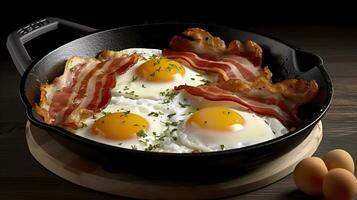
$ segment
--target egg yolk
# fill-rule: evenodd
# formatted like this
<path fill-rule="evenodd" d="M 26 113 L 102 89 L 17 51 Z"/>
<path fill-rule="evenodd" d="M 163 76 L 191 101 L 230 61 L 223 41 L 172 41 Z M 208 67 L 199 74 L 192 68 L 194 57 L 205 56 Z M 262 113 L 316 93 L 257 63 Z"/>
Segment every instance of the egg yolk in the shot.
<path fill-rule="evenodd" d="M 245 122 L 244 118 L 236 112 L 228 108 L 224 107 L 209 107 L 200 110 L 192 114 L 186 122 L 188 126 L 196 127 L 215 131 L 230 131 L 232 130 L 232 126 L 237 125 L 243 125 Z"/>
<path fill-rule="evenodd" d="M 91 128 L 93 133 L 101 135 L 106 138 L 111 139 L 120 140 L 124 140 L 129 139 L 135 137 L 138 132 L 147 130 L 149 126 L 148 122 L 142 117 L 138 115 L 130 113 L 120 112 L 116 112 L 118 113 L 113 113 L 105 115 L 97 120 L 95 122 Z"/>
<path fill-rule="evenodd" d="M 147 61 L 137 68 L 136 72 L 138 76 L 148 81 L 161 82 L 166 82 L 174 80 L 177 75 L 182 76 L 185 74 L 185 70 L 183 66 L 179 63 L 175 61 L 165 58 L 154 58 Z"/>

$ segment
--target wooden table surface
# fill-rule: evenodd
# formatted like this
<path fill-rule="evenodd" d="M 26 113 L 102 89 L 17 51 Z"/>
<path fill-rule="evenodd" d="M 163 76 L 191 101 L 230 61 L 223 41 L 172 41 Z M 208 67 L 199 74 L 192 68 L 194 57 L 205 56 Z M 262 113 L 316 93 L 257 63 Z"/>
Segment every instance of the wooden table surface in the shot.
<path fill-rule="evenodd" d="M 323 119 L 324 137 L 316 155 L 320 156 L 332 149 L 341 148 L 351 153 L 353 157 L 357 159 L 357 37 L 357 27 L 300 26 L 261 26 L 257 27 L 244 27 L 247 29 L 274 36 L 293 45 L 320 55 L 325 60 L 325 65 L 331 76 L 335 89 L 334 99 L 331 107 Z M 68 182 L 51 173 L 37 163 L 30 154 L 27 148 L 24 131 L 26 120 L 24 108 L 18 96 L 18 90 L 20 77 L 9 58 L 4 58 L 0 63 L 0 164 L 0 199 L 67 199 L 125 199 L 93 191 Z M 278 199 L 317 199 L 305 195 L 297 190 L 291 175 L 279 181 L 264 188 L 229 199 L 265 200 Z"/>

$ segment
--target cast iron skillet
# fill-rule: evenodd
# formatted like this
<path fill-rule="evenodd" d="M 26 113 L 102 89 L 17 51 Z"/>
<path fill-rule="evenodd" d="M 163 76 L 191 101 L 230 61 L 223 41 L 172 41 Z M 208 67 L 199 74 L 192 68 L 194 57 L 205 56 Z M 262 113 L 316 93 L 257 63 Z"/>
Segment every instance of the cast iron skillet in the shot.
<path fill-rule="evenodd" d="M 109 30 L 101 31 L 85 26 L 57 18 L 47 18 L 33 23 L 10 34 L 7 41 L 7 47 L 18 70 L 22 76 L 20 91 L 21 98 L 26 108 L 28 120 L 34 125 L 43 129 L 54 138 L 75 152 L 101 163 L 108 170 L 115 172 L 126 170 L 153 174 L 168 172 L 172 174 L 195 174 L 199 173 L 221 176 L 231 172 L 239 173 L 256 168 L 263 163 L 289 151 L 307 137 L 314 126 L 326 112 L 331 102 L 333 91 L 331 81 L 323 65 L 322 59 L 317 55 L 299 50 L 278 40 L 254 33 L 216 25 L 198 24 L 152 24 L 121 27 Z M 75 135 L 61 128 L 45 124 L 33 109 L 33 104 L 39 100 L 39 87 L 41 83 L 52 80 L 63 72 L 64 63 L 66 59 L 73 55 L 94 57 L 102 50 L 106 49 L 117 50 L 134 47 L 155 48 L 162 49 L 167 47 L 172 36 L 180 33 L 188 27 L 199 27 L 207 30 L 214 35 L 221 37 L 225 41 L 236 39 L 242 40 L 251 39 L 261 45 L 263 49 L 263 64 L 269 66 L 274 75 L 273 79 L 277 81 L 289 78 L 316 80 L 320 88 L 316 101 L 299 109 L 299 115 L 308 120 L 292 131 L 285 135 L 266 142 L 242 148 L 217 152 L 186 154 L 160 153 L 139 151 L 106 145 Z M 84 33 L 88 35 L 68 43 L 52 51 L 43 57 L 32 60 L 24 47 L 25 43 L 41 35 L 59 28 L 67 28 Z"/>

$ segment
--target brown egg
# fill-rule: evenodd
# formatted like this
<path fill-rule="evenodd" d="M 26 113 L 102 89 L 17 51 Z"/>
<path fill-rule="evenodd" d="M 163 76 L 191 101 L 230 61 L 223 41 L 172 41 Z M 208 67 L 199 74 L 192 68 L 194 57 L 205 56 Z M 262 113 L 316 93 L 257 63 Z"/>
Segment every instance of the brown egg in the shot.
<path fill-rule="evenodd" d="M 335 168 L 328 172 L 325 177 L 323 183 L 323 193 L 327 200 L 351 200 L 357 193 L 357 180 L 355 176 L 349 171 L 345 169 L 339 168 Z"/>
<path fill-rule="evenodd" d="M 349 153 L 341 149 L 336 149 L 334 150 L 333 150 L 324 155 L 323 160 L 325 163 L 329 171 L 330 170 L 336 168 L 343 168 L 353 173 L 354 173 L 355 168 L 353 159 Z"/>
<path fill-rule="evenodd" d="M 321 159 L 317 157 L 310 157 L 304 159 L 297 164 L 293 173 L 295 183 L 300 190 L 307 194 L 314 195 L 321 195 L 322 193 L 322 186 L 324 177 L 327 173 L 328 172 L 327 168 L 322 159 Z"/>

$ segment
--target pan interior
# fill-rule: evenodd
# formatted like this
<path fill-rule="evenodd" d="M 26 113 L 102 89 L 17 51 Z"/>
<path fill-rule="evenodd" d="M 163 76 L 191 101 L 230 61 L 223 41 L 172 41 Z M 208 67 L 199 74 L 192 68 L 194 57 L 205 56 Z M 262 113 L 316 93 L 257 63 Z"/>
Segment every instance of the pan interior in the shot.
<path fill-rule="evenodd" d="M 298 114 L 301 117 L 309 120 L 321 114 L 321 108 L 326 108 L 330 101 L 332 88 L 329 84 L 329 80 L 322 67 L 319 58 L 312 54 L 304 54 L 279 41 L 257 34 L 225 27 L 213 25 L 183 24 L 155 24 L 153 25 L 143 25 L 119 28 L 95 33 L 78 39 L 64 45 L 52 51 L 42 58 L 35 61 L 26 74 L 24 86 L 25 97 L 29 104 L 33 105 L 39 101 L 39 88 L 42 83 L 50 82 L 56 77 L 62 74 L 66 59 L 74 55 L 86 57 L 94 57 L 101 51 L 105 49 L 118 50 L 129 48 L 151 48 L 162 49 L 167 48 L 170 40 L 173 36 L 180 33 L 187 28 L 192 27 L 199 27 L 207 30 L 213 35 L 217 35 L 227 42 L 236 39 L 243 41 L 249 39 L 253 40 L 262 46 L 263 50 L 263 66 L 269 66 L 273 74 L 273 81 L 279 81 L 290 78 L 296 78 L 310 80 L 315 80 L 319 83 L 320 91 L 315 102 L 300 107 Z M 44 121 L 32 110 L 32 114 L 38 121 Z"/>

